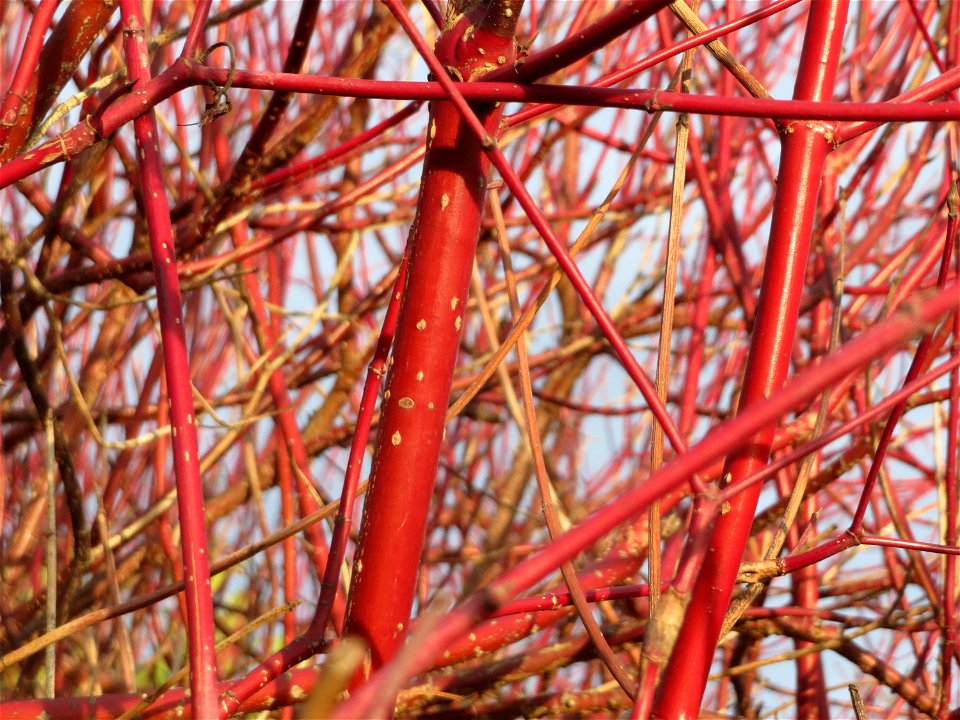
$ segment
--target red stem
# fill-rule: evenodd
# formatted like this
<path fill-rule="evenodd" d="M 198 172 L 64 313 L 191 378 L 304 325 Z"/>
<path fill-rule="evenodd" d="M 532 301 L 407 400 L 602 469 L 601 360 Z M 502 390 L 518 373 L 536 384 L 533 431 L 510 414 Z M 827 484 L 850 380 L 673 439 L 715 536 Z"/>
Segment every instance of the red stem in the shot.
<path fill-rule="evenodd" d="M 893 408 L 885 424 L 876 448 L 872 464 L 865 480 L 859 503 L 852 519 L 850 528 L 853 533 L 860 534 L 863 530 L 863 521 L 868 503 L 882 467 L 884 459 L 895 429 L 906 408 L 905 399 Z M 943 287 L 950 273 L 950 263 L 954 246 L 960 236 L 960 223 L 958 219 L 956 190 L 954 186 L 949 200 L 950 208 L 947 226 L 941 250 L 941 263 L 938 274 L 937 287 Z M 935 334 L 931 332 L 923 337 L 915 353 L 904 382 L 912 382 L 928 365 L 927 359 Z"/>
<path fill-rule="evenodd" d="M 418 35 L 415 28 L 408 22 L 405 28 L 422 56 L 440 81 L 464 123 L 477 140 L 538 231 L 563 271 L 594 318 L 630 377 L 637 385 L 675 451 L 684 452 L 686 446 L 652 383 L 640 367 L 636 359 L 588 283 L 517 174 L 456 86 L 446 76 L 444 68 Z M 697 484 L 697 477 L 692 477 L 690 483 Z M 390 0 L 384 1 L 395 7 L 396 3 Z"/>
<path fill-rule="evenodd" d="M 705 96 L 656 90 L 641 90 L 568 86 L 526 85 L 511 83 L 453 83 L 457 90 L 469 101 L 505 102 L 509 101 L 631 108 L 652 112 L 663 110 L 697 114 L 786 119 L 849 120 L 832 135 L 836 143 L 846 142 L 887 122 L 928 121 L 948 121 L 960 119 L 960 106 L 952 102 L 929 102 L 960 87 L 960 66 L 903 95 L 884 102 L 848 103 Z M 154 79 L 137 98 L 123 95 L 67 132 L 0 166 L 0 190 L 50 165 L 72 157 L 101 138 L 108 136 L 148 108 L 189 86 L 212 82 L 223 86 L 231 76 L 227 70 L 189 64 L 181 59 Z M 235 88 L 272 89 L 305 93 L 417 101 L 438 100 L 447 96 L 441 83 L 384 81 L 265 72 L 254 73 L 238 70 L 232 76 Z"/>
<path fill-rule="evenodd" d="M 60 0 L 42 0 L 35 12 L 21 52 L 17 68 L 10 85 L 5 92 L 0 110 L 0 158 L 8 154 L 7 141 L 15 125 L 22 107 L 26 104 L 31 107 L 33 98 L 26 97 L 33 81 L 35 94 L 35 77 L 40 52 L 43 46 L 43 41 Z"/>
<path fill-rule="evenodd" d="M 65 697 L 41 700 L 37 699 L 5 702 L 1 705 L 4 720 L 35 720 L 43 715 L 60 720 L 112 720 L 137 705 L 144 698 L 141 693 L 128 694 L 110 694 L 88 698 Z M 259 692 L 239 707 L 241 711 L 251 713 L 301 702 L 316 682 L 317 673 L 312 667 L 293 671 L 266 684 Z M 140 718 L 182 718 L 189 712 L 190 695 L 184 689 L 171 689 L 139 714 Z M 216 688 L 220 691 L 227 691 L 231 684 L 227 681 L 221 681 Z M 190 717 L 205 717 L 190 714 Z"/>
<path fill-rule="evenodd" d="M 218 658 L 228 704 L 341 635 L 346 588 L 333 559 L 316 557 L 322 527 L 295 521 L 295 487 L 288 436 L 324 486 L 345 500 L 330 540 L 353 561 L 361 542 L 350 526 L 366 435 L 381 418 L 375 403 L 385 349 L 374 333 L 385 311 L 415 209 L 427 114 L 388 129 L 415 107 L 407 101 L 297 97 L 274 125 L 272 98 L 290 91 L 301 66 L 284 63 L 285 74 L 246 72 L 257 90 L 229 89 L 233 111 L 197 126 L 205 103 L 198 58 L 172 41 L 150 53 L 159 78 L 100 89 L 45 137 L 48 156 L 25 155 L 40 172 L 2 193 L 10 201 L 0 250 L 7 314 L 28 320 L 0 328 L 0 363 L 6 519 L 0 541 L 10 551 L 0 609 L 8 631 L 0 671 L 19 697 L 30 697 L 38 648 L 58 643 L 57 692 L 85 694 L 92 673 L 62 636 L 147 606 L 131 639 L 134 657 L 169 656 L 171 631 L 186 655 L 186 594 L 155 604 L 185 583 L 156 587 L 182 573 L 175 500 L 162 348 L 150 340 L 157 318 L 147 216 L 132 125 L 100 138 L 96 129 L 115 112 L 140 114 L 175 84 L 188 89 L 155 106 L 172 124 L 152 141 L 159 145 L 177 254 L 196 416 L 231 426 L 228 436 L 211 426 L 199 440 L 212 554 L 283 526 L 290 550 L 282 567 L 274 538 L 210 566 L 213 573 L 248 556 L 247 582 L 217 600 L 217 629 L 228 633 L 286 591 L 318 601 L 316 614 L 290 613 Z M 243 0 L 207 22 L 198 44 L 236 38 L 236 64 L 246 71 L 274 70 L 296 36 L 310 39 L 310 91 L 334 86 L 325 74 L 358 79 L 339 86 L 355 94 L 427 92 L 454 108 L 460 132 L 494 144 L 475 116 L 492 99 L 581 97 L 595 105 L 518 104 L 496 162 L 510 162 L 504 198 L 509 248 L 493 246 L 495 223 L 482 219 L 475 267 L 483 285 L 467 301 L 458 362 L 451 393 L 468 389 L 445 428 L 414 593 L 419 624 L 491 582 L 505 568 L 541 557 L 537 593 L 557 589 L 557 556 L 529 499 L 529 461 L 509 387 L 519 376 L 545 404 L 537 412 L 557 499 L 573 527 L 653 474 L 642 438 L 655 421 L 586 310 L 618 307 L 607 333 L 622 339 L 638 363 L 623 360 L 642 387 L 658 317 L 656 228 L 671 192 L 663 170 L 673 157 L 669 131 L 641 117 L 664 95 L 621 86 L 663 87 L 683 27 L 662 12 L 587 58 L 574 59 L 546 84 L 454 83 L 408 22 L 434 29 L 416 0 L 398 0 L 392 7 L 430 65 L 432 85 L 369 84 L 367 78 L 404 78 L 412 68 L 393 54 L 403 33 L 385 3 L 323 3 L 313 29 L 293 30 L 300 5 L 277 15 L 255 0 Z M 731 670 L 707 686 L 705 707 L 748 714 L 752 703 L 779 692 L 805 716 L 844 716 L 844 701 L 827 694 L 811 657 L 793 658 L 799 677 L 786 688 L 765 685 L 766 667 L 738 667 L 795 643 L 803 649 L 837 636 L 816 619 L 878 633 L 883 647 L 846 660 L 875 662 L 877 681 L 863 686 L 868 706 L 880 703 L 886 684 L 899 699 L 883 712 L 893 718 L 905 703 L 944 717 L 956 683 L 955 568 L 957 489 L 941 484 L 956 473 L 956 379 L 956 304 L 938 326 L 917 322 L 909 343 L 869 348 L 869 365 L 838 377 L 821 397 L 824 417 L 797 395 L 769 441 L 770 460 L 720 491 L 721 502 L 763 485 L 764 510 L 753 517 L 747 560 L 768 541 L 799 466 L 812 471 L 796 526 L 789 532 L 779 589 L 795 585 L 791 608 L 746 612 L 735 636 L 724 638 L 711 670 Z M 691 443 L 738 412 L 754 323 L 777 187 L 780 130 L 808 125 L 834 144 L 827 157 L 789 361 L 791 375 L 822 361 L 820 372 L 850 347 L 827 357 L 831 308 L 847 340 L 903 308 L 907 317 L 936 291 L 935 266 L 952 234 L 942 199 L 955 179 L 959 124 L 892 124 L 837 146 L 839 122 L 693 116 L 686 197 L 693 214 L 685 241 L 676 314 L 678 375 L 655 412 L 674 416 L 680 440 Z M 574 615 L 527 600 L 527 611 L 487 619 L 441 647 L 426 627 L 371 680 L 380 697 L 355 715 L 387 715 L 400 683 L 429 651 L 431 674 L 399 696 L 401 712 L 436 717 L 514 717 L 519 712 L 602 712 L 590 689 L 605 671 L 577 636 Z M 94 533 L 93 554 L 64 626 L 45 636 L 36 596 L 43 586 L 36 539 L 44 528 L 30 479 L 44 468 L 35 450 L 40 412 L 22 404 L 27 390 L 48 400 L 68 439 L 84 497 L 91 502 L 106 466 L 109 528 Z M 936 74 L 919 15 L 953 79 L 960 51 L 960 10 L 908 3 L 860 4 L 846 29 L 836 100 L 886 100 Z M 642 512 L 576 555 L 580 582 L 596 597 L 624 598 L 593 608 L 617 642 L 637 642 L 650 603 L 626 598 L 647 564 L 652 530 Z M 559 257 L 586 221 L 592 235 L 561 285 L 535 321 L 537 351 L 527 364 L 492 355 L 510 325 L 496 255 L 514 254 L 527 308 L 556 263 L 539 241 L 542 231 Z M 775 90 L 792 77 L 810 7 L 773 0 L 774 15 L 725 44 Z M 700 573 L 688 554 L 714 530 L 689 535 L 691 465 L 685 478 L 650 490 L 665 516 L 665 575 L 692 583 Z M 531 2 L 520 19 L 522 37 L 576 38 L 622 4 Z M 899 438 L 880 450 L 892 481 L 871 497 L 861 531 L 816 544 L 851 522 L 874 458 L 872 435 L 904 401 Z M 125 22 L 96 35 L 93 55 L 65 73 L 82 90 L 114 71 Z M 283 328 L 337 305 L 255 385 L 242 370 L 270 357 Z M 735 76 L 707 59 L 692 97 L 742 95 Z M 153 3 L 149 20 L 161 28 L 201 28 L 193 5 Z M 10 81 L 40 0 L 24 0 L 31 7 L 14 19 L 4 63 Z M 717 436 L 711 460 L 696 476 L 712 491 L 742 439 Z M 271 148 L 321 156 L 265 176 L 258 159 Z M 634 713 L 650 715 L 667 649 L 640 673 L 648 693 Z M 732 0 L 703 6 L 705 29 L 735 17 L 745 8 Z M 616 198 L 603 212 L 595 204 L 626 154 L 632 155 Z M 482 706 L 445 696 L 469 677 L 482 678 Z M 196 222 L 220 202 L 229 230 L 198 234 Z M 495 35 L 519 0 L 484 0 Z M 97 678 L 107 682 L 112 636 L 99 628 Z M 260 137 L 250 173 L 236 166 L 251 131 Z M 50 37 L 40 55 L 40 72 L 60 76 Z M 902 377 L 919 348 L 936 370 Z M 349 272 L 330 285 L 328 269 L 354 249 Z M 226 79 L 227 51 L 204 57 L 219 78 Z M 260 662 L 283 633 L 283 650 L 250 673 L 245 658 Z M 621 77 L 619 96 L 583 92 Z M 58 553 L 69 559 L 77 537 L 62 531 Z M 70 0 L 55 13 L 96 6 L 102 0 Z M 27 355 L 35 354 L 45 393 L 32 380 Z M 487 296 L 482 336 L 471 308 Z M 202 255 L 185 249 L 183 239 L 207 239 Z M 557 680 L 569 680 L 569 706 L 563 711 Z M 622 661 L 654 644 L 623 646 Z M 111 583 L 134 599 L 117 605 Z M 113 571 L 99 542 L 111 538 Z M 905 652 L 915 665 L 897 680 Z M 936 93 L 944 78 L 934 78 L 922 93 Z M 627 698 L 605 693 L 622 713 Z M 61 529 L 84 524 L 60 515 Z M 806 103 L 829 114 L 835 103 Z M 935 109 L 957 102 L 951 90 Z M 832 438 L 810 439 L 824 425 Z M 837 279 L 854 280 L 841 295 Z"/>
<path fill-rule="evenodd" d="M 580 30 L 564 40 L 527 57 L 522 63 L 509 64 L 489 74 L 488 81 L 495 82 L 504 80 L 531 81 L 542 78 L 572 65 L 638 25 L 669 4 L 669 0 L 627 0 L 618 4 L 615 9 L 596 22 Z"/>
<path fill-rule="evenodd" d="M 408 645 L 410 652 L 402 661 L 402 677 L 410 677 L 429 666 L 433 658 L 468 634 L 477 622 L 490 616 L 514 597 L 551 572 L 564 560 L 571 559 L 619 525 L 645 510 L 651 502 L 689 481 L 690 476 L 706 467 L 717 457 L 740 444 L 787 412 L 803 406 L 826 389 L 882 354 L 901 346 L 916 334 L 918 324 L 927 326 L 958 306 L 960 286 L 953 285 L 922 302 L 909 314 L 898 314 L 876 325 L 825 359 L 823 365 L 804 370 L 771 396 L 745 407 L 736 417 L 715 426 L 702 440 L 635 487 L 594 513 L 543 550 L 529 557 L 501 575 L 475 595 L 421 632 Z M 383 689 L 380 684 L 400 668 L 388 666 L 337 709 L 336 718 L 360 717 Z M 856 545 L 856 539 L 844 532 L 838 541 L 844 548 Z"/>
<path fill-rule="evenodd" d="M 405 255 L 400 266 L 395 286 L 391 296 L 373 358 L 369 366 L 358 413 L 356 429 L 351 444 L 338 513 L 336 518 L 329 559 L 323 576 L 316 614 L 307 633 L 321 634 L 326 625 L 340 581 L 340 574 L 352 526 L 354 509 L 361 472 L 382 379 L 386 373 L 388 356 L 395 337 L 400 311 L 400 300 L 404 293 L 407 271 L 407 256 Z"/>
<path fill-rule="evenodd" d="M 184 44 L 181 51 L 181 56 L 185 58 L 193 59 L 201 48 L 206 23 L 212 4 L 213 0 L 197 0 Z"/>
<path fill-rule="evenodd" d="M 449 102 L 431 105 L 428 148 L 415 223 L 408 244 L 409 263 L 388 382 L 385 390 L 370 484 L 364 509 L 348 607 L 345 633 L 361 637 L 370 646 L 372 667 L 376 669 L 392 657 L 406 635 L 444 429 L 445 419 L 479 230 L 483 196 L 489 164 L 484 160 L 480 141 L 467 132 L 457 110 Z M 436 52 L 465 79 L 484 71 L 485 55 L 512 63 L 514 41 L 481 28 L 478 15 L 468 15 L 441 36 Z M 483 133 L 497 132 L 502 108 L 485 107 Z M 387 2 L 402 23 L 409 20 L 402 5 Z M 440 65 L 433 72 L 445 81 L 447 69 Z M 407 25 L 408 35 L 417 31 Z"/>
<path fill-rule="evenodd" d="M 352 442 L 341 498 L 325 568 L 322 575 L 321 588 L 313 620 L 306 632 L 260 663 L 230 688 L 221 701 L 221 717 L 227 718 L 264 686 L 295 665 L 313 656 L 324 646 L 324 633 L 333 608 L 340 582 L 340 574 L 352 525 L 353 509 L 356 501 L 363 456 L 366 450 L 381 379 L 385 371 L 387 358 L 393 339 L 399 313 L 399 299 L 406 278 L 406 259 L 401 264 L 373 359 L 368 369 L 356 428 Z"/>
<path fill-rule="evenodd" d="M 838 102 L 801 99 L 782 100 L 732 96 L 712 96 L 657 90 L 567 85 L 523 84 L 509 82 L 451 83 L 468 102 L 519 102 L 640 109 L 648 112 L 667 111 L 740 117 L 850 121 L 841 134 L 835 134 L 834 141 L 845 142 L 886 122 L 930 121 L 945 122 L 960 118 L 960 110 L 955 102 L 930 102 L 956 89 L 960 83 L 960 68 L 954 68 L 902 96 L 881 102 Z M 233 88 L 276 89 L 314 94 L 335 94 L 340 96 L 421 101 L 431 101 L 445 98 L 447 94 L 440 82 L 384 81 L 237 70 L 233 76 Z M 229 72 L 218 68 L 195 66 L 192 71 L 195 82 L 226 83 Z"/>
<path fill-rule="evenodd" d="M 960 475 L 960 454 L 957 449 L 960 444 L 960 369 L 954 368 L 949 377 L 949 389 L 950 401 L 947 425 L 947 460 L 944 472 L 946 526 L 943 541 L 950 546 L 957 546 L 960 542 Z M 945 559 L 943 581 L 943 597 L 941 605 L 941 689 L 940 716 L 944 716 L 947 712 L 953 681 L 952 659 L 957 651 L 957 583 L 956 579 L 957 561 L 955 556 L 949 554 Z M 953 313 L 953 345 L 950 355 L 954 361 L 960 362 L 960 311 Z M 960 202 L 955 183 L 950 196 L 950 213 L 956 223 Z M 960 248 L 955 254 L 955 272 L 960 278 Z"/>
<path fill-rule="evenodd" d="M 215 718 L 217 711 L 217 660 L 214 648 L 214 626 L 203 496 L 189 363 L 187 355 L 174 243 L 157 140 L 159 135 L 153 109 L 135 118 L 134 125 L 139 157 L 139 172 L 157 291 L 157 306 L 170 407 L 170 421 L 179 513 L 188 617 L 187 632 L 191 673 L 191 707 L 195 718 Z M 149 62 L 138 0 L 120 0 L 124 29 L 124 49 L 134 96 L 149 80 Z"/>
<path fill-rule="evenodd" d="M 825 136 L 829 129 L 808 123 L 792 123 L 782 136 L 782 158 L 764 274 L 738 413 L 769 396 L 782 385 L 787 375 L 803 286 L 823 164 L 831 147 Z M 703 566 L 654 707 L 653 717 L 697 716 L 720 632 L 759 498 L 760 486 L 755 484 L 730 500 L 730 510 L 718 518 L 708 552 L 709 559 Z M 830 99 L 839 59 L 847 6 L 846 0 L 811 6 L 794 94 L 797 99 L 819 101 Z M 722 482 L 725 486 L 757 471 L 767 463 L 776 427 L 770 424 L 737 448 L 726 463 Z"/>

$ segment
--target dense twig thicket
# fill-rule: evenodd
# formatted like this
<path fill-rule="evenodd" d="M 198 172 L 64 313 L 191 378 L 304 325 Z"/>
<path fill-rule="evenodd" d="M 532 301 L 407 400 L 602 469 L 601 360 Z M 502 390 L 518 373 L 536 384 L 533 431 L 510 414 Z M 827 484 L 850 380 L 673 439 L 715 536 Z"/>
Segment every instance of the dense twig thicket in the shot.
<path fill-rule="evenodd" d="M 330 1 L 10 0 L 0 7 L 0 429 L 0 714 L 3 718 L 172 717 L 490 717 L 960 717 L 957 557 L 960 553 L 960 194 L 960 2 L 784 0 L 756 5 L 727 0 L 382 0 Z"/>

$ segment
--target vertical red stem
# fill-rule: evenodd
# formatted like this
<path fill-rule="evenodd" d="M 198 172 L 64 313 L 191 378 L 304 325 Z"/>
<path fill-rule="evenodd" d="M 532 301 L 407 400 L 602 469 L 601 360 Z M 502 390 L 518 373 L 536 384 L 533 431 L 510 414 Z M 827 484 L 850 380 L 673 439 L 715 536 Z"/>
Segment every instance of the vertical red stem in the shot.
<path fill-rule="evenodd" d="M 157 302 L 165 370 L 169 397 L 174 463 L 180 520 L 188 618 L 187 630 L 191 673 L 191 705 L 194 718 L 216 718 L 217 688 L 217 663 L 214 648 L 214 629 L 202 487 L 200 475 L 198 446 L 175 251 L 158 144 L 159 134 L 153 109 L 134 119 L 139 161 L 139 174 L 146 217 L 157 292 Z M 122 0 L 121 5 L 124 27 L 124 47 L 133 94 L 149 79 L 149 60 L 138 0 Z"/>
<path fill-rule="evenodd" d="M 960 370 L 955 368 L 949 375 L 949 408 L 947 422 L 947 459 L 944 470 L 946 528 L 943 540 L 945 544 L 956 546 L 960 540 L 958 521 L 960 517 L 960 459 L 958 455 L 958 444 L 960 440 Z M 940 696 L 939 717 L 946 717 L 952 692 L 953 680 L 953 661 L 957 646 L 957 585 L 956 580 L 957 556 L 947 555 L 944 560 L 943 587 L 943 597 L 941 609 L 941 621 Z M 955 181 L 948 195 L 948 222 L 947 243 L 957 243 L 957 225 L 960 214 L 960 195 Z M 953 313 L 953 341 L 950 355 L 956 360 L 960 354 L 960 311 Z M 960 248 L 954 248 L 954 272 L 960 278 Z"/>
<path fill-rule="evenodd" d="M 377 395 L 394 335 L 399 312 L 399 297 L 405 282 L 407 262 L 404 258 L 399 269 L 394 292 L 390 300 L 374 355 L 369 367 L 360 405 L 356 429 L 353 438 L 338 512 L 325 568 L 322 575 L 320 592 L 314 617 L 307 631 L 270 656 L 231 687 L 221 703 L 221 717 L 228 717 L 248 699 L 283 672 L 315 654 L 323 646 L 325 630 L 335 603 L 340 579 L 340 573 L 352 524 L 353 508 L 356 500 L 363 457 L 367 446 Z M 280 462 L 288 462 L 288 457 L 284 452 Z"/>
<path fill-rule="evenodd" d="M 787 125 L 782 140 L 780 173 L 760 297 L 740 403 L 741 409 L 769 396 L 781 386 L 787 375 L 803 286 L 821 173 L 830 145 L 825 136 L 826 126 L 815 123 L 794 123 Z M 749 533 L 761 486 L 753 486 L 732 500 L 729 511 L 720 516 L 672 658 L 663 679 L 653 714 L 656 718 L 694 717 L 698 714 L 720 630 Z M 808 100 L 830 100 L 838 62 L 848 3 L 844 0 L 812 4 L 793 98 Z M 775 429 L 772 424 L 757 433 L 728 459 L 724 474 L 725 484 L 758 471 L 768 460 Z"/>
<path fill-rule="evenodd" d="M 452 381 L 480 225 L 483 196 L 489 165 L 481 145 L 451 102 L 433 103 L 428 126 L 428 147 L 416 217 L 408 248 L 409 263 L 389 376 L 384 394 L 378 439 L 364 511 L 347 614 L 346 633 L 362 637 L 370 646 L 372 668 L 378 667 L 393 656 L 406 633 L 412 605 Z M 435 51 L 444 64 L 469 81 L 483 72 L 487 62 L 513 62 L 514 40 L 484 29 L 473 14 L 443 33 Z M 496 134 L 502 109 L 489 106 L 477 109 L 489 134 Z"/>
<path fill-rule="evenodd" d="M 185 58 L 191 58 L 200 50 L 203 39 L 205 26 L 212 4 L 212 0 L 197 0 L 195 8 L 184 44 L 181 51 L 181 56 Z"/>

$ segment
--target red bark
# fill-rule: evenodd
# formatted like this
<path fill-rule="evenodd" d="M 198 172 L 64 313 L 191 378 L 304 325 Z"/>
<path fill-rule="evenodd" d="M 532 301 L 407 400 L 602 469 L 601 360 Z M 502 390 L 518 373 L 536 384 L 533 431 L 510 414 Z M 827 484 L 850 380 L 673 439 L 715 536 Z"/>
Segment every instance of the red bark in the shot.
<path fill-rule="evenodd" d="M 769 242 L 739 411 L 770 396 L 781 386 L 787 376 L 805 276 L 823 165 L 831 147 L 826 126 L 794 121 L 783 128 L 780 169 Z M 651 715 L 664 718 L 694 716 L 699 709 L 727 606 L 747 542 L 750 524 L 759 500 L 760 486 L 752 486 L 730 499 L 730 507 L 717 519 L 710 544 L 667 669 Z M 832 97 L 847 12 L 846 0 L 839 0 L 811 7 L 794 94 L 795 100 L 826 100 Z M 757 471 L 768 461 L 775 429 L 772 424 L 743 443 L 727 460 L 721 485 L 728 485 Z"/>
<path fill-rule="evenodd" d="M 431 106 L 423 177 L 414 224 L 408 244 L 408 269 L 388 378 L 386 382 L 373 467 L 360 530 L 345 631 L 362 638 L 371 649 L 369 672 L 392 658 L 407 632 L 445 425 L 445 417 L 461 335 L 490 164 L 453 104 L 439 101 Z M 512 32 L 504 36 L 486 28 L 487 16 L 479 12 L 466 15 L 442 33 L 435 55 L 456 79 L 476 82 L 496 67 L 513 62 L 515 45 Z M 488 132 L 497 135 L 502 110 L 500 106 L 477 108 Z"/>
<path fill-rule="evenodd" d="M 247 710 L 290 720 L 299 701 L 306 716 L 735 715 L 853 716 L 838 682 L 855 680 L 866 714 L 956 716 L 960 403 L 959 175 L 960 3 L 855 3 L 842 22 L 844 2 L 781 0 L 747 8 L 734 0 L 545 2 L 512 0 L 261 3 L 146 3 L 123 0 L 120 18 L 101 2 L 33 0 L 0 4 L 0 576 L 0 716 L 234 716 Z M 369 644 L 366 667 L 350 634 Z"/>

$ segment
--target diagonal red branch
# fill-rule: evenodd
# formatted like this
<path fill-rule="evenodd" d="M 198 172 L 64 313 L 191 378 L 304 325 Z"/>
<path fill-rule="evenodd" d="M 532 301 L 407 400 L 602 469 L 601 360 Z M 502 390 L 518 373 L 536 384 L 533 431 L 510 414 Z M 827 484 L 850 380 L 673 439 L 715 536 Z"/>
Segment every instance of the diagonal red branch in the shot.
<path fill-rule="evenodd" d="M 466 126 L 470 130 L 517 199 L 584 303 L 594 318 L 630 377 L 637 385 L 676 452 L 684 451 L 686 446 L 651 382 L 641 368 L 608 314 L 536 203 L 511 165 L 460 92 L 446 76 L 438 58 L 431 52 L 408 19 L 400 16 L 401 21 L 422 56 L 439 80 Z"/>
<path fill-rule="evenodd" d="M 699 442 L 646 479 L 599 510 L 545 548 L 516 565 L 458 607 L 416 633 L 408 645 L 409 653 L 387 667 L 339 708 L 336 718 L 360 717 L 384 689 L 381 684 L 391 679 L 400 682 L 426 668 L 448 648 L 467 636 L 478 622 L 489 617 L 515 597 L 554 570 L 560 563 L 577 555 L 619 525 L 646 509 L 651 502 L 687 482 L 690 477 L 785 414 L 800 407 L 843 378 L 886 352 L 900 347 L 946 314 L 960 307 L 960 286 L 954 284 L 918 303 L 907 313 L 899 313 L 872 328 L 824 359 L 823 365 L 804 370 L 770 396 L 746 407 L 734 418 L 718 424 Z"/>

